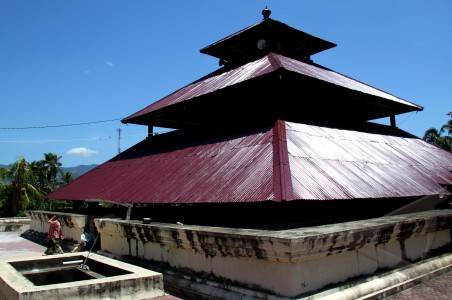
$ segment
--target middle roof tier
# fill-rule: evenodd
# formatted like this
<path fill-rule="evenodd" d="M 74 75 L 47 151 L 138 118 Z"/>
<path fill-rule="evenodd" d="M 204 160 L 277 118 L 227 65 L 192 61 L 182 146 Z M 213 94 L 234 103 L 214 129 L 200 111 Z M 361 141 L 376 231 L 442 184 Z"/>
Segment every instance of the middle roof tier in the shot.
<path fill-rule="evenodd" d="M 314 123 L 328 121 L 333 122 L 360 122 L 415 111 L 421 111 L 423 107 L 316 64 L 303 62 L 275 53 L 270 53 L 262 58 L 233 69 L 222 68 L 178 90 L 123 119 L 122 123 L 128 123 L 171 128 L 182 128 L 205 125 L 213 123 L 228 126 L 232 123 L 250 123 L 282 119 L 298 122 L 307 122 Z"/>

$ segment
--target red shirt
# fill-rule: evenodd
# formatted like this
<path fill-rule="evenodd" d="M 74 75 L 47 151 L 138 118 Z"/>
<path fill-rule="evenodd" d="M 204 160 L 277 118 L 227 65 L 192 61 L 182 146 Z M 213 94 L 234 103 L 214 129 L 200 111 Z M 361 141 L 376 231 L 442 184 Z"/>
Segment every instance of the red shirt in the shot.
<path fill-rule="evenodd" d="M 61 239 L 63 238 L 63 234 L 62 234 L 60 222 L 57 220 L 53 220 L 55 221 L 48 221 L 49 225 L 48 236 L 50 239 Z"/>

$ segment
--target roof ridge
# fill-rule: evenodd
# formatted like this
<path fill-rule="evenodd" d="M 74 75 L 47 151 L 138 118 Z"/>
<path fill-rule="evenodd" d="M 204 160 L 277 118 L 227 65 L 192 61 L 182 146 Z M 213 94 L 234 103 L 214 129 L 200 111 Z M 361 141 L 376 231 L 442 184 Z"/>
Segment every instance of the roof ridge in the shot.
<path fill-rule="evenodd" d="M 417 104 L 413 102 L 400 97 L 396 95 L 391 92 L 386 91 L 373 85 L 357 79 L 338 71 L 330 69 L 321 65 L 317 64 L 314 66 L 325 69 L 326 71 L 334 73 L 344 77 L 348 79 L 352 80 L 376 90 L 389 95 L 403 101 L 404 102 L 406 102 L 412 106 L 419 108 L 420 112 L 421 111 L 425 108 L 421 105 Z"/>
<path fill-rule="evenodd" d="M 270 64 L 274 70 L 274 71 L 280 68 L 284 68 L 285 69 L 279 57 L 280 55 L 276 53 L 272 52 L 271 52 L 266 55 L 266 56 Z"/>
<path fill-rule="evenodd" d="M 277 120 L 273 128 L 273 184 L 274 194 L 275 201 L 282 201 L 293 200 L 293 191 L 292 180 L 290 168 L 287 145 L 286 130 L 285 121 L 281 120 Z"/>
<path fill-rule="evenodd" d="M 296 59 L 277 53 L 271 52 L 272 57 L 279 62 L 281 67 L 288 71 L 293 71 L 290 67 L 286 67 L 281 61 L 280 57 L 283 57 L 289 61 L 294 62 L 298 64 L 302 64 L 306 66 L 315 68 L 322 69 L 326 72 L 330 72 L 331 73 L 365 86 L 366 87 L 373 89 L 381 93 L 386 94 L 400 101 L 396 101 L 393 99 L 385 98 L 391 101 L 400 102 L 407 102 L 403 104 L 410 106 L 418 108 L 418 110 L 423 110 L 423 106 L 417 104 L 395 95 L 380 88 L 378 88 L 372 85 L 362 81 L 354 78 L 350 76 L 316 63 L 309 63 Z M 324 79 L 318 79 L 324 81 Z M 349 88 L 348 86 L 344 88 Z M 382 97 L 381 95 L 377 97 Z"/>

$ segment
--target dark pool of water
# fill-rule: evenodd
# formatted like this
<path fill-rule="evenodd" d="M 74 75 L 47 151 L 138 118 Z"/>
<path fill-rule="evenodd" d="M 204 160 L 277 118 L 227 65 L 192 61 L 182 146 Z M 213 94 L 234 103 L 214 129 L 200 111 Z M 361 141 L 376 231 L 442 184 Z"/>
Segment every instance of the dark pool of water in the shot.
<path fill-rule="evenodd" d="M 87 280 L 96 278 L 86 273 L 78 268 L 70 268 L 72 269 L 57 270 L 53 271 L 32 273 L 25 275 L 23 275 L 35 285 L 38 286 L 54 284 L 70 282 Z"/>
<path fill-rule="evenodd" d="M 80 263 L 68 264 L 66 262 L 75 261 L 84 261 L 86 257 L 79 255 L 81 256 L 67 257 L 61 257 L 28 261 L 11 262 L 10 264 L 27 279 L 31 281 L 34 285 L 39 286 L 78 281 L 89 280 L 98 278 L 118 276 L 121 275 L 130 274 L 131 272 L 122 269 L 113 265 L 103 263 L 89 258 L 86 262 L 86 266 L 89 268 L 83 269 L 79 268 Z"/>

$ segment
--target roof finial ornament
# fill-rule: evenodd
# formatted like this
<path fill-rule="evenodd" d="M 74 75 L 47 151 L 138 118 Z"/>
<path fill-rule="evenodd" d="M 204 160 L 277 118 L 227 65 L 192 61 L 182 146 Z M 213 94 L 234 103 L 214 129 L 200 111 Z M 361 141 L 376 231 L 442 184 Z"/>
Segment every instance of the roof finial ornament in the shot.
<path fill-rule="evenodd" d="M 263 11 L 262 9 L 263 20 L 265 20 L 269 18 L 271 13 L 271 10 L 267 8 L 267 5 Z"/>

